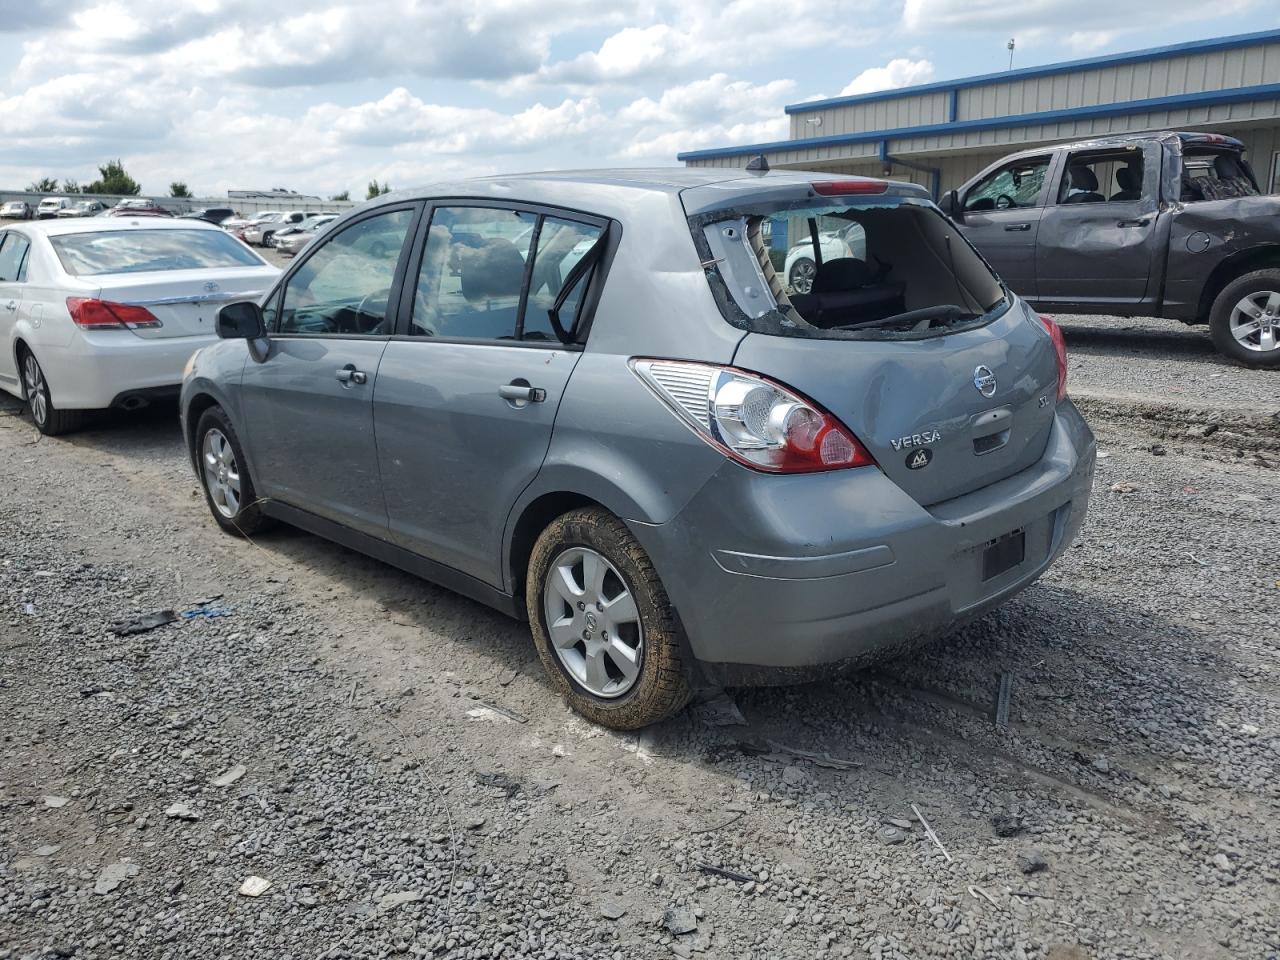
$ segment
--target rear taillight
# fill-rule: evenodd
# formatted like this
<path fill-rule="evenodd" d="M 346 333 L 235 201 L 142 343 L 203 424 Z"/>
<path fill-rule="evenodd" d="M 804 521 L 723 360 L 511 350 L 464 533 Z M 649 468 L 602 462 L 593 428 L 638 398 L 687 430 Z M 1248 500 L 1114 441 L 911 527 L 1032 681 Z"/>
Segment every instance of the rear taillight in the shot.
<path fill-rule="evenodd" d="M 1045 315 L 1040 315 L 1040 319 L 1048 331 L 1055 349 L 1057 365 L 1057 400 L 1061 401 L 1066 395 L 1066 386 L 1068 373 L 1066 348 L 1064 336 L 1061 327 L 1051 318 Z"/>
<path fill-rule="evenodd" d="M 695 362 L 637 359 L 631 361 L 632 369 L 660 400 L 706 442 L 747 467 L 773 473 L 801 473 L 874 465 L 874 460 L 860 442 L 831 414 L 782 385 L 759 376 L 732 368 Z"/>
<path fill-rule="evenodd" d="M 143 306 L 117 303 L 92 298 L 68 297 L 66 303 L 73 322 L 82 329 L 147 329 L 162 327 L 162 322 Z"/>

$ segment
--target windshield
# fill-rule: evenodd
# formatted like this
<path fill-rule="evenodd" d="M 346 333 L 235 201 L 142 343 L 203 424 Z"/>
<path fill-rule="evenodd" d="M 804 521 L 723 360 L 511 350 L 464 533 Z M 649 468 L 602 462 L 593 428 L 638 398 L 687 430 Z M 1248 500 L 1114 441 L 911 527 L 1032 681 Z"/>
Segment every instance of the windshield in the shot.
<path fill-rule="evenodd" d="M 99 231 L 50 237 L 50 241 L 66 272 L 75 276 L 247 266 L 257 267 L 264 265 L 249 249 L 226 233 L 216 230 L 176 229 L 154 230 Z"/>
<path fill-rule="evenodd" d="M 931 203 L 907 198 L 877 198 L 872 203 L 821 197 L 783 204 L 749 205 L 693 219 L 694 237 L 708 266 L 707 275 L 727 320 L 737 326 L 768 334 L 839 339 L 912 339 L 939 335 L 988 323 L 1007 306 L 1005 290 L 980 257 Z"/>

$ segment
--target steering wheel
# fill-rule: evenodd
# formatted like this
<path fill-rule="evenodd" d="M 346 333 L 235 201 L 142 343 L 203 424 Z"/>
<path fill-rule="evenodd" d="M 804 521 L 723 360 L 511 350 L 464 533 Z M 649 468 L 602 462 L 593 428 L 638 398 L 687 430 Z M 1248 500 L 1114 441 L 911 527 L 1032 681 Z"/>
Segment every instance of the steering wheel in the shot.
<path fill-rule="evenodd" d="M 384 304 L 386 299 L 389 298 L 390 288 L 386 290 L 368 294 L 360 300 L 355 312 L 356 322 L 363 326 L 363 318 L 366 314 L 366 305 L 377 298 L 384 298 Z M 386 307 L 384 306 L 381 317 L 377 324 L 371 329 L 357 331 L 361 333 L 373 333 L 377 332 L 377 326 L 386 322 Z"/>
<path fill-rule="evenodd" d="M 996 209 L 1009 209 L 1017 206 L 1016 201 L 1008 195 L 1004 194 L 997 195 L 995 202 Z"/>

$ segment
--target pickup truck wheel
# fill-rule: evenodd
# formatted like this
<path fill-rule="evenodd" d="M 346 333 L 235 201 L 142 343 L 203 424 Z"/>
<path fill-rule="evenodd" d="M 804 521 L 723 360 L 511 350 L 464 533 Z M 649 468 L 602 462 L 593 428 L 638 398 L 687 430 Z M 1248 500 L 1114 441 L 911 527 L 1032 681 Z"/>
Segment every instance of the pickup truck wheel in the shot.
<path fill-rule="evenodd" d="M 1273 268 L 1251 272 L 1228 284 L 1216 298 L 1210 314 L 1210 330 L 1213 341 L 1219 352 L 1245 365 L 1255 367 L 1280 367 L 1280 269 Z"/>
<path fill-rule="evenodd" d="M 679 619 L 648 556 L 623 522 L 601 507 L 571 511 L 552 522 L 538 538 L 529 561 L 526 588 L 527 613 L 538 654 L 552 682 L 573 709 L 592 721 L 617 730 L 634 730 L 668 718 L 684 707 L 691 697 Z"/>

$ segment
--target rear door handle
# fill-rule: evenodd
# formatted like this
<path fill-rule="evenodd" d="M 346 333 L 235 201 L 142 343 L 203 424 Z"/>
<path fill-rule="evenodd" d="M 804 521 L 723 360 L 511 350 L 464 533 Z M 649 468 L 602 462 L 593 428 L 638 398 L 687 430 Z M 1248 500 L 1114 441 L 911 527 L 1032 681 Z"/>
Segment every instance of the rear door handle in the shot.
<path fill-rule="evenodd" d="M 1008 224 L 1004 226 L 1004 230 L 1010 232 L 1029 231 L 1031 227 L 1031 223 L 1020 223 L 1016 224 Z"/>
<path fill-rule="evenodd" d="M 347 385 L 356 384 L 363 384 L 367 383 L 367 374 L 355 368 L 354 364 L 347 364 L 336 372 L 336 379 L 340 382 Z"/>
<path fill-rule="evenodd" d="M 9 300 L 5 305 L 5 309 L 10 312 L 15 312 L 17 308 L 17 300 Z"/>
<path fill-rule="evenodd" d="M 1150 218 L 1140 218 L 1138 219 L 1121 220 L 1117 222 L 1117 227 L 1144 227 L 1150 223 Z"/>
<path fill-rule="evenodd" d="M 508 401 L 543 402 L 546 398 L 546 389 L 533 387 L 525 383 L 514 382 L 499 387 L 499 396 Z"/>

